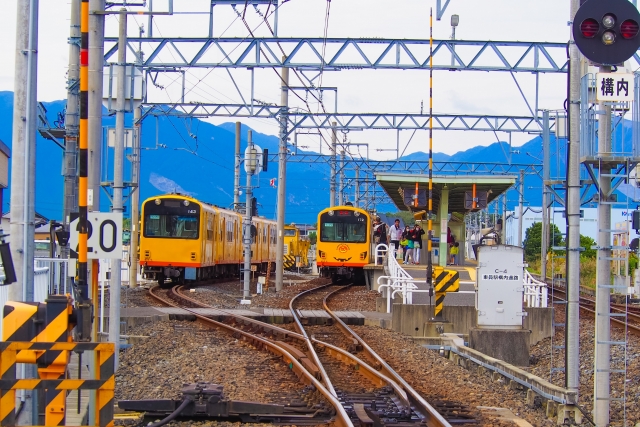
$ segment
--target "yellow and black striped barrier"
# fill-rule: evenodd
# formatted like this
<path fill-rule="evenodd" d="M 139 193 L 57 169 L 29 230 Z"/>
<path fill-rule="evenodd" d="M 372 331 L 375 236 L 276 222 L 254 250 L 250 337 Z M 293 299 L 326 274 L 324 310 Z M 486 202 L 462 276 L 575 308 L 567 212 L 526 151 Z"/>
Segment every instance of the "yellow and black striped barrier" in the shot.
<path fill-rule="evenodd" d="M 80 343 L 58 342 L 0 342 L 0 426 L 16 426 L 15 407 L 16 400 L 15 391 L 21 389 L 37 389 L 56 390 L 65 395 L 68 390 L 91 389 L 97 390 L 97 395 L 95 411 L 96 427 L 111 427 L 115 424 L 113 420 L 115 379 L 114 374 L 114 355 L 115 345 L 111 343 Z M 69 351 L 81 352 L 88 351 L 96 351 L 99 365 L 97 372 L 98 378 L 92 379 L 16 379 L 16 363 L 21 363 L 17 356 L 23 352 L 33 352 L 37 354 L 56 354 L 68 354 Z M 49 407 L 45 415 L 45 426 L 58 425 L 50 424 Z"/>
<path fill-rule="evenodd" d="M 291 255 L 284 255 L 283 266 L 284 269 L 290 269 L 294 268 L 296 263 L 295 256 Z"/>
<path fill-rule="evenodd" d="M 459 272 L 454 270 L 447 270 L 442 267 L 436 266 L 434 268 L 434 275 L 433 279 L 435 296 L 436 296 L 436 302 L 434 312 L 434 316 L 436 319 L 441 318 L 446 293 L 451 292 L 458 292 L 460 285 Z"/>

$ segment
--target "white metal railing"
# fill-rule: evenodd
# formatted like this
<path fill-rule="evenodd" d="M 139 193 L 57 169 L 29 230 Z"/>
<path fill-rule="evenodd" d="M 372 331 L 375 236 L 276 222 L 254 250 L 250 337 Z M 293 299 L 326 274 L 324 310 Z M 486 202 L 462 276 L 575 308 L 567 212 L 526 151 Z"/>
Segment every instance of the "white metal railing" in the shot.
<path fill-rule="evenodd" d="M 524 279 L 524 301 L 527 307 L 539 307 L 546 308 L 548 303 L 548 284 L 535 279 L 525 268 Z"/>
<path fill-rule="evenodd" d="M 401 293 L 403 304 L 412 304 L 412 295 L 413 291 L 419 291 L 413 278 L 402 267 L 397 261 L 396 257 L 393 256 L 394 252 L 390 250 L 388 246 L 384 244 L 378 244 L 375 249 L 376 258 L 375 262 L 378 266 L 378 252 L 382 253 L 386 262 L 384 264 L 386 275 L 380 276 L 377 281 L 379 286 L 378 290 L 387 298 L 387 313 L 391 313 L 391 303 L 396 293 Z"/>
<path fill-rule="evenodd" d="M 34 258 L 34 264 L 35 268 L 48 268 L 48 292 L 52 294 L 64 294 L 71 293 L 71 289 L 67 285 L 68 281 L 67 278 L 68 264 L 69 260 L 61 258 Z"/>

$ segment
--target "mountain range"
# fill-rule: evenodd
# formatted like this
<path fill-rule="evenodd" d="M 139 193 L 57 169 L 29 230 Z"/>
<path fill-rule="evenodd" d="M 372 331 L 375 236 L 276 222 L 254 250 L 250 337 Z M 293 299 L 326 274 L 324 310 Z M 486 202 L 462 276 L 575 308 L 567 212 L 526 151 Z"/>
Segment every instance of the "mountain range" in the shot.
<path fill-rule="evenodd" d="M 217 126 L 198 119 L 180 119 L 165 117 L 149 117 L 143 120 L 141 162 L 141 200 L 171 191 L 192 195 L 201 200 L 223 207 L 231 207 L 233 199 L 235 123 L 227 123 Z M 317 212 L 328 205 L 330 167 L 327 163 L 301 163 L 292 158 L 287 165 L 287 204 L 286 223 L 316 223 Z M 59 220 L 62 213 L 63 178 L 61 174 L 63 150 L 53 142 L 38 135 L 36 153 L 36 211 L 46 217 Z M 542 156 L 542 139 L 538 136 L 514 150 L 505 142 L 497 142 L 488 146 L 478 146 L 454 154 L 434 153 L 434 161 L 480 162 L 523 164 L 540 164 Z M 253 181 L 260 215 L 275 219 L 277 190 L 269 185 L 270 178 L 277 178 L 277 163 L 273 163 Z M 13 92 L 0 92 L 0 139 L 11 148 Z M 541 206 L 541 177 L 528 174 L 525 180 L 525 204 L 531 206 Z M 551 177 L 564 176 L 566 154 L 563 143 L 559 148 L 553 135 L 551 141 Z M 253 132 L 253 142 L 274 155 L 278 150 L 278 137 Z M 43 103 L 50 123 L 64 111 L 66 100 Z M 104 148 L 103 153 L 103 164 L 109 165 L 108 173 L 103 170 L 103 182 L 112 178 L 113 148 Z M 518 204 L 518 192 L 513 188 L 508 195 L 508 208 L 513 209 Z M 404 160 L 428 160 L 428 153 L 416 152 L 400 158 Z M 103 127 L 114 127 L 115 119 L 104 110 Z M 109 199 L 103 193 L 101 197 L 101 210 L 108 211 L 110 207 Z M 4 196 L 3 212 L 9 210 L 10 193 L 8 188 Z M 397 211 L 393 205 L 380 205 L 376 208 L 381 212 Z M 246 145 L 247 127 L 242 125 L 242 153 Z M 125 161 L 125 181 L 129 181 L 130 171 L 129 163 Z M 131 117 L 127 116 L 126 126 L 131 126 Z M 240 184 L 245 185 L 244 173 Z"/>

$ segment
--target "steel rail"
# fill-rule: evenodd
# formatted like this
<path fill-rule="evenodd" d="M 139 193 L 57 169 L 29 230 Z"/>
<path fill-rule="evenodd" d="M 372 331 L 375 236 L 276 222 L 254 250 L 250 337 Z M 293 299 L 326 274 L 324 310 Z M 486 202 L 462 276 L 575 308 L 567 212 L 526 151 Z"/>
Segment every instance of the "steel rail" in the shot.
<path fill-rule="evenodd" d="M 611 326 L 620 329 L 627 330 L 632 334 L 640 336 L 640 325 L 638 326 L 625 322 L 614 317 L 610 317 Z M 595 307 L 595 302 L 589 299 L 580 296 L 580 300 L 579 307 L 581 312 L 587 313 L 593 315 L 595 318 L 596 312 L 591 307 Z M 558 289 L 554 289 L 554 293 L 560 293 L 565 295 L 564 299 L 555 295 L 552 297 L 558 300 L 566 300 L 566 292 Z M 636 321 L 640 322 L 640 316 L 627 312 L 627 317 L 632 317 Z M 585 303 L 585 301 L 589 301 L 589 303 Z M 613 308 L 615 311 L 616 309 L 614 306 Z"/>
<path fill-rule="evenodd" d="M 429 427 L 450 427 L 450 424 L 399 375 L 358 336 L 331 311 L 325 308 L 330 316 L 335 319 L 338 326 L 344 325 L 350 333 L 357 340 L 365 351 L 367 362 L 340 348 L 315 338 L 309 338 L 313 343 L 325 347 L 328 351 L 329 355 L 344 363 L 360 366 L 359 372 L 371 380 L 375 384 L 385 384 L 391 386 L 396 394 L 404 404 L 412 408 L 426 420 Z M 224 313 L 229 317 L 246 324 L 258 327 L 275 335 L 281 335 L 305 342 L 304 334 L 297 333 L 271 324 L 216 308 L 216 310 Z M 180 296 L 199 306 L 204 308 L 209 306 L 188 296 L 181 294 Z M 327 285 L 305 291 L 305 293 L 332 285 Z M 345 288 L 335 291 L 334 293 L 341 291 Z"/>
<path fill-rule="evenodd" d="M 325 297 L 323 301 L 323 308 L 328 313 L 345 335 L 358 341 L 366 355 L 369 359 L 376 362 L 381 368 L 385 375 L 389 377 L 402 386 L 412 405 L 413 409 L 424 417 L 428 427 L 450 427 L 449 422 L 444 419 L 437 411 L 390 366 L 357 334 L 332 311 L 329 308 L 327 302 L 329 298 L 344 289 L 338 289 Z"/>
<path fill-rule="evenodd" d="M 316 365 L 320 372 L 323 382 L 327 388 L 337 398 L 337 394 L 330 379 L 316 352 L 312 342 L 303 326 L 299 317 L 296 313 L 294 307 L 295 302 L 299 297 L 330 286 L 331 284 L 324 285 L 304 291 L 295 296 L 290 300 L 289 307 L 295 323 L 295 327 L 302 336 L 307 346 L 308 351 L 313 361 Z"/>
<path fill-rule="evenodd" d="M 324 347 L 328 354 L 341 362 L 350 364 L 359 368 L 359 372 L 368 378 L 373 383 L 382 387 L 386 385 L 392 387 L 397 395 L 407 407 L 411 405 L 403 388 L 396 382 L 389 377 L 380 372 L 378 366 L 373 366 L 368 362 L 359 358 L 345 350 L 323 341 L 312 337 L 310 341 Z M 253 326 L 269 332 L 274 335 L 297 340 L 302 343 L 306 342 L 303 335 L 271 324 L 216 308 L 219 311 L 239 322 Z M 190 302 L 203 308 L 210 308 L 210 306 L 188 296 L 180 293 L 180 297 L 190 301 Z"/>
<path fill-rule="evenodd" d="M 203 316 L 188 308 L 180 307 L 175 303 L 155 294 L 155 290 L 160 289 L 158 284 L 149 289 L 149 294 L 154 298 L 162 303 L 173 307 L 180 308 L 191 313 L 201 322 L 211 326 L 230 331 L 234 334 L 240 334 L 243 339 L 259 349 L 267 349 L 274 354 L 282 356 L 284 362 L 293 367 L 292 369 L 301 382 L 314 385 L 319 392 L 329 401 L 336 411 L 336 424 L 341 427 L 354 427 L 346 412 L 336 397 L 331 394 L 320 381 L 319 381 L 308 372 L 299 361 L 294 358 L 288 351 L 271 341 L 257 336 L 221 322 Z M 171 289 L 175 294 L 177 286 Z"/>

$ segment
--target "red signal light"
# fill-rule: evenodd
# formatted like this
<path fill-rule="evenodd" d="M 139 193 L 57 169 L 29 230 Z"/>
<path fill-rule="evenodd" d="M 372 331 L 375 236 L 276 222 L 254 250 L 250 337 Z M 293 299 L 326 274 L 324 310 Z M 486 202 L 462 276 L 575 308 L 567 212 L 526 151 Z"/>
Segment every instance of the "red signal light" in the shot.
<path fill-rule="evenodd" d="M 586 18 L 582 23 L 580 27 L 582 35 L 586 38 L 591 38 L 595 37 L 599 30 L 599 22 L 592 18 Z"/>
<path fill-rule="evenodd" d="M 620 29 L 621 35 L 624 39 L 631 39 L 637 36 L 640 28 L 638 23 L 632 19 L 628 19 L 621 23 Z"/>

